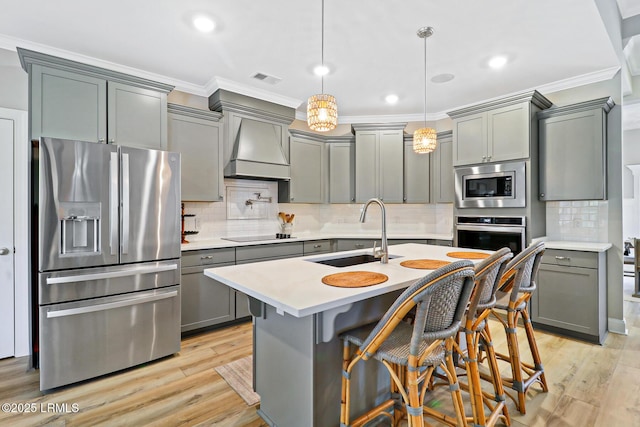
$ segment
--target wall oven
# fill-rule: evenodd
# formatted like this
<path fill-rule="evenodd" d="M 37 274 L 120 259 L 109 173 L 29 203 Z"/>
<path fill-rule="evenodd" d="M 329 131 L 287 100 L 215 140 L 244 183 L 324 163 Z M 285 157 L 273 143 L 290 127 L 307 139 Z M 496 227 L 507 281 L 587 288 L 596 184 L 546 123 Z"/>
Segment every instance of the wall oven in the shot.
<path fill-rule="evenodd" d="M 507 246 L 515 254 L 520 253 L 526 246 L 526 220 L 524 216 L 515 216 L 511 217 L 501 216 L 456 216 L 455 246 L 459 247 L 490 250 L 497 250 Z"/>
<path fill-rule="evenodd" d="M 485 164 L 467 167 L 459 167 L 455 169 L 455 184 L 456 208 L 485 208 L 508 207 L 526 207 L 525 173 L 526 161 L 521 161 L 490 164 Z"/>

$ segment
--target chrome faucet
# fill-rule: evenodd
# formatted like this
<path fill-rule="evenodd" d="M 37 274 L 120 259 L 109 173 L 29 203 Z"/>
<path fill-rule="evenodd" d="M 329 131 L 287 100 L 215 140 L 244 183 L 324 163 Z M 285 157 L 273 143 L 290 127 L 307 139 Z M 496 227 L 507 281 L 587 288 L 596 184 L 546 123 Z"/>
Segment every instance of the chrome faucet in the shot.
<path fill-rule="evenodd" d="M 367 209 L 370 204 L 376 203 L 380 206 L 381 210 L 381 221 L 382 247 L 377 249 L 374 241 L 373 254 L 376 258 L 380 258 L 380 262 L 384 264 L 388 263 L 388 250 L 386 230 L 386 211 L 385 206 L 381 200 L 377 198 L 371 198 L 362 206 L 361 211 L 359 222 L 364 223 L 365 222 Z"/>

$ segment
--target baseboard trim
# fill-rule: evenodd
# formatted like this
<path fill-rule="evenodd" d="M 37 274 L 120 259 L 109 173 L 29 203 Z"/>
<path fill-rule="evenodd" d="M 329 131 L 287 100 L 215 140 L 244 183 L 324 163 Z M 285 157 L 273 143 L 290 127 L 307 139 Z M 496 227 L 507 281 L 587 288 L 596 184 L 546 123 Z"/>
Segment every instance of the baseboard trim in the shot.
<path fill-rule="evenodd" d="M 628 335 L 628 331 L 626 327 L 626 323 L 625 319 L 608 318 L 608 331 L 613 333 L 625 335 Z"/>

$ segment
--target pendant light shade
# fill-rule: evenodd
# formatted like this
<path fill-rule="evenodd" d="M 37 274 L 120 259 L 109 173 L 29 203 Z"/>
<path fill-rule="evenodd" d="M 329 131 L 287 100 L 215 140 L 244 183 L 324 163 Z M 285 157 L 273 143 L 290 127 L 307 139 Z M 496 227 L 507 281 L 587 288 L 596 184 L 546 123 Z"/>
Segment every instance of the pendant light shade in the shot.
<path fill-rule="evenodd" d="M 324 93 L 324 75 L 321 75 L 321 89 L 322 93 L 309 97 L 307 107 L 307 123 L 310 128 L 315 131 L 324 132 L 332 130 L 337 126 L 338 117 L 337 104 L 335 97 Z M 324 68 L 324 0 L 322 0 L 322 65 Z"/>
<path fill-rule="evenodd" d="M 422 27 L 417 32 L 417 36 L 424 39 L 424 82 L 425 86 L 424 97 L 424 127 L 417 129 L 413 135 L 413 148 L 414 152 L 422 154 L 434 151 L 437 145 L 437 134 L 435 129 L 426 126 L 426 118 L 427 114 L 426 110 L 427 98 L 427 60 L 426 39 L 432 35 L 434 31 L 432 27 Z"/>
<path fill-rule="evenodd" d="M 308 99 L 307 112 L 307 122 L 309 127 L 313 130 L 321 132 L 332 130 L 337 126 L 337 104 L 334 96 L 326 94 L 317 94 L 312 96 Z"/>

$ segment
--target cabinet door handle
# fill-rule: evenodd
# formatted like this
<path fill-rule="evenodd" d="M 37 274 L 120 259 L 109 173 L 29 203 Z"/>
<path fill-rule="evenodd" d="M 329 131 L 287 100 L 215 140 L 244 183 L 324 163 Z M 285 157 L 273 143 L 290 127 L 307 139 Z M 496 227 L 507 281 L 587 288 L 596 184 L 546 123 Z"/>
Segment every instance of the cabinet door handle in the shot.
<path fill-rule="evenodd" d="M 115 142 L 115 138 L 114 140 L 113 138 L 109 140 L 110 145 L 111 144 L 114 144 Z"/>
<path fill-rule="evenodd" d="M 312 247 L 316 248 L 320 248 L 323 246 L 320 244 L 316 244 Z"/>
<path fill-rule="evenodd" d="M 202 260 L 206 260 L 213 259 L 213 255 L 208 255 L 206 256 L 201 256 L 201 258 Z"/>
<path fill-rule="evenodd" d="M 570 257 L 560 256 L 555 256 L 555 259 L 558 260 L 565 260 L 570 261 L 571 259 Z"/>
<path fill-rule="evenodd" d="M 104 143 L 105 141 L 105 139 L 103 138 L 99 138 L 98 141 L 100 143 Z"/>
<path fill-rule="evenodd" d="M 355 248 L 357 249 L 361 249 L 364 248 L 364 244 L 355 244 Z"/>

